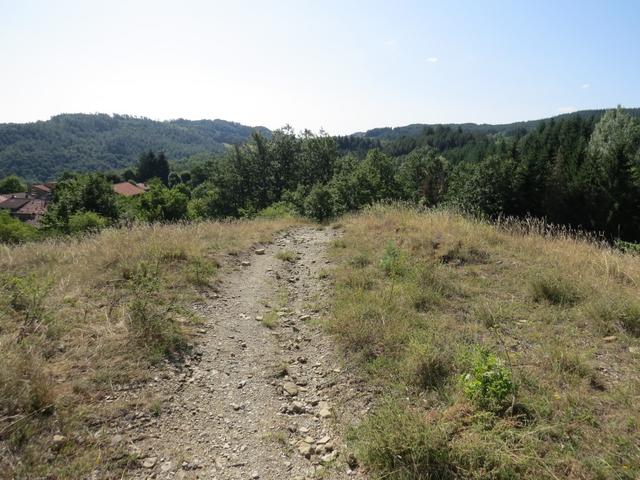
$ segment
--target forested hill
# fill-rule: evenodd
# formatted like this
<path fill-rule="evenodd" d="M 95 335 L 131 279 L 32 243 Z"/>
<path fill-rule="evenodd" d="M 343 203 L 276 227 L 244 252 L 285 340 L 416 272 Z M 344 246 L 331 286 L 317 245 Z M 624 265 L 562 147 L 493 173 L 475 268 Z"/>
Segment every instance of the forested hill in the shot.
<path fill-rule="evenodd" d="M 0 178 L 10 174 L 16 174 L 29 180 L 51 180 L 64 171 L 103 171 L 131 166 L 135 164 L 141 152 L 151 149 L 164 151 L 170 159 L 180 159 L 202 152 L 221 152 L 226 144 L 243 143 L 255 129 L 269 136 L 269 130 L 263 127 L 252 127 L 222 120 L 207 120 L 191 121 L 187 120 L 157 121 L 146 118 L 120 115 L 94 114 L 61 114 L 48 120 L 25 124 L 0 124 Z"/>
<path fill-rule="evenodd" d="M 417 137 L 422 135 L 425 130 L 438 128 L 453 128 L 462 130 L 464 133 L 479 134 L 496 134 L 500 133 L 509 136 L 514 136 L 520 133 L 527 132 L 537 127 L 542 123 L 552 120 L 558 120 L 572 116 L 579 116 L 585 118 L 594 118 L 597 120 L 607 111 L 603 109 L 599 110 L 586 110 L 558 115 L 551 118 L 517 122 L 506 124 L 479 124 L 473 123 L 451 124 L 412 124 L 393 128 L 391 127 L 383 127 L 355 133 L 352 136 L 362 137 L 371 139 L 382 140 L 393 140 L 405 137 Z M 640 108 L 623 109 L 633 117 L 640 118 Z"/>

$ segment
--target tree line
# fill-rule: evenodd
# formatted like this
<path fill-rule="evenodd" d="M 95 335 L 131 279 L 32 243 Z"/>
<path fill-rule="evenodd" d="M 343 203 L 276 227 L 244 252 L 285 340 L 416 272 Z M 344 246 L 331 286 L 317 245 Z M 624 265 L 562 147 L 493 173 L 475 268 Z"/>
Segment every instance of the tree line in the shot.
<path fill-rule="evenodd" d="M 533 131 L 519 130 L 510 135 L 467 131 L 454 127 L 428 127 L 415 137 L 399 137 L 385 144 L 371 139 L 350 140 L 307 131 L 297 134 L 289 126 L 274 132 L 269 138 L 255 131 L 249 141 L 182 171 L 172 171 L 164 154 L 148 151 L 140 156 L 137 167 L 119 174 L 79 174 L 63 176 L 56 190 L 54 201 L 45 218 L 45 229 L 66 233 L 126 221 L 166 221 L 294 214 L 304 215 L 321 221 L 383 200 L 403 200 L 426 206 L 451 205 L 490 217 L 503 215 L 540 217 L 551 222 L 604 233 L 609 237 L 635 241 L 640 240 L 640 122 L 618 107 L 599 117 L 574 115 L 539 123 Z M 110 184 L 122 178 L 149 182 L 149 192 L 130 198 L 115 197 Z"/>

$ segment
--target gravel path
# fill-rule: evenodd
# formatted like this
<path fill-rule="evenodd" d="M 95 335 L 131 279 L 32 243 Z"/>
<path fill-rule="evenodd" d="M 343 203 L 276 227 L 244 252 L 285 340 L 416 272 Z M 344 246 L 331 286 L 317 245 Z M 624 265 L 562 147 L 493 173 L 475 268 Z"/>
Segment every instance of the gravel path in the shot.
<path fill-rule="evenodd" d="M 139 467 L 131 471 L 131 478 L 281 479 L 332 478 L 360 478 L 364 476 L 348 453 L 343 441 L 344 430 L 366 412 L 370 395 L 354 373 L 347 371 L 331 340 L 316 326 L 314 320 L 321 317 L 329 285 L 321 273 L 330 266 L 326 257 L 327 246 L 340 234 L 336 230 L 301 227 L 277 236 L 274 243 L 236 260 L 239 265 L 223 281 L 217 296 L 195 307 L 207 321 L 202 329 L 197 355 L 183 369 L 156 381 L 151 389 L 165 400 L 159 417 L 132 426 L 135 450 L 140 456 Z M 280 260 L 276 255 L 283 250 L 296 253 L 296 261 Z"/>

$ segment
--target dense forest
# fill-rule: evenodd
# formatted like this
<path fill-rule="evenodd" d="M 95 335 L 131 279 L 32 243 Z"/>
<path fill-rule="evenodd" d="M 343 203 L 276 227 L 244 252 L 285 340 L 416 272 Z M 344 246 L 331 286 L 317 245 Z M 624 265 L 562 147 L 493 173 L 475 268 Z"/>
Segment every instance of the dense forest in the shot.
<path fill-rule="evenodd" d="M 509 134 L 466 130 L 460 126 L 425 126 L 415 135 L 381 139 L 364 136 L 336 137 L 308 132 L 297 133 L 289 126 L 266 135 L 255 131 L 249 141 L 195 163 L 172 169 L 164 152 L 147 151 L 139 156 L 137 167 L 120 173 L 98 174 L 65 174 L 60 177 L 53 202 L 44 219 L 45 230 L 72 233 L 124 221 L 171 221 L 186 219 L 267 216 L 298 214 L 322 220 L 380 201 L 399 200 L 427 206 L 447 205 L 492 218 L 500 216 L 535 217 L 553 223 L 603 233 L 608 239 L 640 240 L 640 121 L 622 107 L 605 113 L 575 114 L 536 123 L 530 130 L 519 128 Z M 148 182 L 150 189 L 145 194 L 129 198 L 115 197 L 110 183 L 124 180 Z"/>
<path fill-rule="evenodd" d="M 270 131 L 262 127 L 255 128 L 221 120 L 208 120 L 192 121 L 186 120 L 158 121 L 132 116 L 97 114 L 62 114 L 45 121 L 25 124 L 0 124 L 0 177 L 15 174 L 29 180 L 40 181 L 52 180 L 65 171 L 102 171 L 133 166 L 140 152 L 153 148 L 164 151 L 171 159 L 180 159 L 204 152 L 222 152 L 226 145 L 244 142 L 255 129 L 268 136 Z"/>

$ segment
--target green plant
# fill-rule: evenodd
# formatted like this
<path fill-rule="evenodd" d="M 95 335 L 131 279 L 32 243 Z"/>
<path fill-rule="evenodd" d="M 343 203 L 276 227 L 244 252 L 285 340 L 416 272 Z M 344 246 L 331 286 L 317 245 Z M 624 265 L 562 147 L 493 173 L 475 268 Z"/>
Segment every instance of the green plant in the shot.
<path fill-rule="evenodd" d="M 24 277 L 16 276 L 9 278 L 7 284 L 10 295 L 10 304 L 13 309 L 23 315 L 25 324 L 32 325 L 46 320 L 47 316 L 45 301 L 51 289 L 52 284 L 51 280 L 46 277 L 42 278 L 34 274 L 30 274 Z"/>
<path fill-rule="evenodd" d="M 286 249 L 287 250 L 283 250 L 279 251 L 276 255 L 276 259 L 277 258 L 283 261 L 290 262 L 290 263 L 295 262 L 297 258 L 297 254 L 294 251 Z"/>
<path fill-rule="evenodd" d="M 189 259 L 187 266 L 186 275 L 187 280 L 192 284 L 199 287 L 207 287 L 218 266 L 219 265 L 215 262 L 202 257 L 194 257 Z"/>
<path fill-rule="evenodd" d="M 371 261 L 368 255 L 364 253 L 360 253 L 352 258 L 351 262 L 350 262 L 354 267 L 359 268 L 363 268 L 371 264 Z"/>
<path fill-rule="evenodd" d="M 532 296 L 535 302 L 545 301 L 557 305 L 574 305 L 581 297 L 580 292 L 575 283 L 564 277 L 559 275 L 545 274 L 536 275 L 530 282 L 532 292 Z"/>
<path fill-rule="evenodd" d="M 155 267 L 145 262 L 140 262 L 128 283 L 133 298 L 129 303 L 128 327 L 131 333 L 141 345 L 148 349 L 152 356 L 165 355 L 170 355 L 187 347 L 183 332 L 170 315 L 170 308 L 166 307 L 164 299 L 158 294 L 160 290 L 160 280 L 157 264 Z"/>
<path fill-rule="evenodd" d="M 486 350 L 481 350 L 472 361 L 471 370 L 460 377 L 465 395 L 479 407 L 488 411 L 499 412 L 503 411 L 511 402 L 512 406 L 514 402 L 515 387 L 509 371 L 495 355 Z"/>
<path fill-rule="evenodd" d="M 265 314 L 262 320 L 262 324 L 269 329 L 273 329 L 277 327 L 278 323 L 278 317 L 276 312 L 274 311 L 270 311 L 266 314 Z"/>
<path fill-rule="evenodd" d="M 373 474 L 374 478 L 386 478 L 402 480 L 429 479 L 454 479 L 454 473 L 447 431 L 441 426 L 428 422 L 419 412 L 403 406 L 393 399 L 389 399 L 380 407 L 367 417 L 359 427 L 351 432 L 349 436 L 355 446 L 357 457 Z"/>
<path fill-rule="evenodd" d="M 77 234 L 86 233 L 96 233 L 105 228 L 109 221 L 104 217 L 94 212 L 88 211 L 84 212 L 78 212 L 70 216 L 68 220 L 68 227 L 69 233 Z"/>
<path fill-rule="evenodd" d="M 399 248 L 394 242 L 389 241 L 386 246 L 382 259 L 380 261 L 380 267 L 388 276 L 395 277 L 403 276 L 409 270 L 407 254 L 401 250 Z"/>

